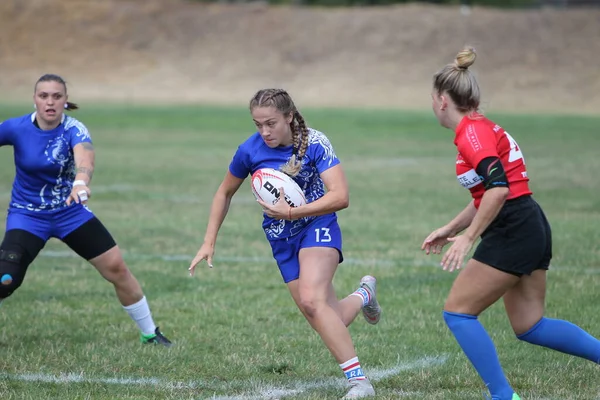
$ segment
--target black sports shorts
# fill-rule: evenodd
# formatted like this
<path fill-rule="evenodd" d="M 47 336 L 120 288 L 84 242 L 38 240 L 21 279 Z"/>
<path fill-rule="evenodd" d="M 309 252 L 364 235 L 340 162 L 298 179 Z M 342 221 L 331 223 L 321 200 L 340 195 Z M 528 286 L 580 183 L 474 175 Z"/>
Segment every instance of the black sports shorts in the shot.
<path fill-rule="evenodd" d="M 64 237 L 62 241 L 81 257 L 88 261 L 102 254 L 116 246 L 116 243 L 112 236 L 98 218 L 94 217 Z"/>
<path fill-rule="evenodd" d="M 498 215 L 481 236 L 481 241 L 474 253 L 473 259 L 505 272 L 518 276 L 525 274 L 530 275 L 534 270 L 541 269 L 548 270 L 552 256 L 552 243 L 551 228 L 542 209 L 531 196 L 523 196 L 518 198 L 506 201 Z"/>
<path fill-rule="evenodd" d="M 66 244 L 81 257 L 88 261 L 104 253 L 114 247 L 116 243 L 111 235 L 100 221 L 94 216 L 61 240 Z M 0 245 L 0 250 L 13 250 L 23 254 L 22 267 L 26 270 L 30 263 L 34 260 L 47 242 L 26 230 L 18 229 L 12 229 L 7 231 Z"/>

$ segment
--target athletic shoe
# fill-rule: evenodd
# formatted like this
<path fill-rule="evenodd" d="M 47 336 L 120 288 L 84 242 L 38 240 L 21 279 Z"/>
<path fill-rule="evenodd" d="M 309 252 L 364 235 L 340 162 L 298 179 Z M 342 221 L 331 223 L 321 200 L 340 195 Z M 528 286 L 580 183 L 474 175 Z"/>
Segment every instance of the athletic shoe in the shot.
<path fill-rule="evenodd" d="M 362 379 L 360 380 L 353 380 L 349 382 L 351 387 L 347 394 L 341 399 L 344 400 L 356 399 L 361 398 L 375 396 L 375 391 L 372 385 L 368 379 Z"/>
<path fill-rule="evenodd" d="M 521 398 L 515 393 L 513 393 L 511 400 L 521 400 Z M 488 395 L 485 392 L 484 394 L 484 398 L 487 400 L 492 400 L 492 398 Z"/>
<path fill-rule="evenodd" d="M 170 347 L 172 344 L 160 331 L 158 327 L 157 327 L 154 334 L 147 335 L 141 334 L 141 342 L 144 344 L 158 344 L 162 345 L 166 347 Z"/>
<path fill-rule="evenodd" d="M 382 310 L 377 300 L 376 295 L 376 278 L 372 276 L 368 275 L 362 278 L 360 282 L 360 287 L 368 291 L 371 297 L 371 301 L 362 308 L 362 313 L 366 321 L 370 324 L 374 325 L 379 322 Z"/>

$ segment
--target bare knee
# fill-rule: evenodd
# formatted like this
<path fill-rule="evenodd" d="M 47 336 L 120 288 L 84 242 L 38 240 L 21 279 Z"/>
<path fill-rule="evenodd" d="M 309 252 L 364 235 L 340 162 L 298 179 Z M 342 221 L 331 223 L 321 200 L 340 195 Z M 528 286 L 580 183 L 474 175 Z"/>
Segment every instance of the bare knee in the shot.
<path fill-rule="evenodd" d="M 116 252 L 112 253 L 108 252 L 90 261 L 107 281 L 116 284 L 126 281 L 131 278 L 132 275 L 120 254 Z"/>
<path fill-rule="evenodd" d="M 523 311 L 517 313 L 509 314 L 508 315 L 513 331 L 517 336 L 521 335 L 527 332 L 539 322 L 543 317 L 543 310 L 537 310 L 533 310 Z"/>
<path fill-rule="evenodd" d="M 545 287 L 541 284 L 536 286 L 534 281 L 531 278 L 527 277 L 514 288 L 505 294 L 504 299 L 505 308 L 513 330 L 516 335 L 521 335 L 527 332 L 543 318 L 545 311 Z"/>
<path fill-rule="evenodd" d="M 466 297 L 461 295 L 460 291 L 457 291 L 453 285 L 445 301 L 443 310 L 447 312 L 456 313 L 468 313 L 469 307 L 469 299 Z"/>
<path fill-rule="evenodd" d="M 109 281 L 114 284 L 122 282 L 127 280 L 131 278 L 131 273 L 127 267 L 124 262 L 122 262 L 109 266 L 108 272 L 105 277 Z"/>
<path fill-rule="evenodd" d="M 444 311 L 454 313 L 469 314 L 471 309 L 468 303 L 455 298 L 450 295 L 446 300 L 444 304 Z"/>
<path fill-rule="evenodd" d="M 306 296 L 308 297 L 301 297 L 300 301 L 299 306 L 302 312 L 309 318 L 314 318 L 317 313 L 317 307 L 316 303 L 313 298 Z"/>
<path fill-rule="evenodd" d="M 299 306 L 304 315 L 308 318 L 315 318 L 318 314 L 319 310 L 325 305 L 325 301 L 320 299 L 312 293 L 301 294 L 301 292 L 300 297 Z"/>
<path fill-rule="evenodd" d="M 515 335 L 520 339 L 519 336 L 520 336 L 528 332 L 537 324 L 542 320 L 543 316 L 538 317 L 540 318 L 533 318 L 529 321 L 518 325 L 512 325 L 512 328 Z"/>
<path fill-rule="evenodd" d="M 543 318 L 545 309 L 543 298 L 538 298 L 529 296 L 521 291 L 515 291 L 508 292 L 504 299 L 505 307 L 512 329 L 517 336 L 521 335 L 527 332 Z"/>
<path fill-rule="evenodd" d="M 447 312 L 459 314 L 464 314 L 477 316 L 487 308 L 488 304 L 480 304 L 471 300 L 460 295 L 453 295 L 452 290 L 445 302 L 443 310 Z"/>
<path fill-rule="evenodd" d="M 517 283 L 519 278 L 496 269 L 473 259 L 471 259 L 457 277 L 454 282 L 444 306 L 444 310 L 450 312 L 477 316 L 503 296 L 506 291 Z"/>

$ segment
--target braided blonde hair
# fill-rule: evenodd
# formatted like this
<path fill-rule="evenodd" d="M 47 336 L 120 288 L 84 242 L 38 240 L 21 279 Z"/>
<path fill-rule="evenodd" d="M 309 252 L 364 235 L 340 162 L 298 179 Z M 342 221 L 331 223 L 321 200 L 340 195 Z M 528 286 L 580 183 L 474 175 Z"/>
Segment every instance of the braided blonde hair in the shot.
<path fill-rule="evenodd" d="M 302 159 L 305 155 L 309 142 L 309 132 L 304 119 L 296 107 L 290 95 L 284 89 L 262 89 L 257 92 L 250 101 L 249 107 L 251 112 L 255 107 L 273 107 L 286 116 L 292 114 L 293 116 L 290 126 L 292 132 L 293 154 L 286 163 L 280 167 L 281 171 L 293 177 L 297 175 L 300 171 L 302 166 Z"/>

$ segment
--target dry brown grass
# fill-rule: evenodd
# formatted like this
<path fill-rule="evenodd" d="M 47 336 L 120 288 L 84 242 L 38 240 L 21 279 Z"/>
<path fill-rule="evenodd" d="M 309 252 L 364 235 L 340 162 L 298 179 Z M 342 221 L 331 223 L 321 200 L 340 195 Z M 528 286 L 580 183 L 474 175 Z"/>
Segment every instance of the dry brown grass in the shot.
<path fill-rule="evenodd" d="M 461 15 L 458 8 L 411 5 L 381 8 L 321 9 L 270 7 L 259 4 L 229 6 L 192 3 L 181 0 L 5 0 L 0 3 L 0 87 L 5 98 L 26 101 L 34 81 L 43 73 L 52 72 L 63 75 L 69 82 L 72 99 L 148 102 L 197 102 L 217 104 L 244 104 L 259 87 L 283 86 L 293 94 L 300 106 L 337 106 L 407 108 L 428 108 L 431 74 L 454 56 L 464 43 L 474 44 L 480 54 L 474 68 L 480 76 L 486 109 L 491 110 L 599 113 L 600 106 L 600 9 L 503 11 L 477 8 L 468 16 Z"/>

